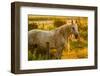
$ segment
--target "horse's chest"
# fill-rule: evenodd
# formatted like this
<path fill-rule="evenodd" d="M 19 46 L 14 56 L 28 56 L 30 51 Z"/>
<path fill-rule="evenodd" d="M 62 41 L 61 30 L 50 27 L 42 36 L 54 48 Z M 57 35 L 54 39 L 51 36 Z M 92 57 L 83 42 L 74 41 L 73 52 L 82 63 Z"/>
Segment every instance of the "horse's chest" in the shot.
<path fill-rule="evenodd" d="M 56 47 L 63 47 L 65 45 L 66 41 L 62 36 L 58 36 L 55 40 Z"/>

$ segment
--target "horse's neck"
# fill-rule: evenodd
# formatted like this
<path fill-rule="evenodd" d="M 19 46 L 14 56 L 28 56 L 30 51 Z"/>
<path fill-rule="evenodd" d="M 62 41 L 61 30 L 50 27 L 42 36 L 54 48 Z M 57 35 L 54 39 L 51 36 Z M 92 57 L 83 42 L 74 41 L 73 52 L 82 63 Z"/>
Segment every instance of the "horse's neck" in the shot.
<path fill-rule="evenodd" d="M 65 30 L 66 34 L 65 32 L 65 37 L 69 37 L 71 33 L 71 27 L 72 26 L 68 25 Z"/>
<path fill-rule="evenodd" d="M 61 35 L 65 38 L 63 39 L 67 39 L 70 34 L 70 26 L 64 25 L 65 26 L 58 27 L 55 31 L 55 35 L 57 34 L 60 35 Z M 61 34 L 61 32 L 62 32 L 62 33 Z M 59 37 L 58 36 L 58 38 L 59 38 Z"/>

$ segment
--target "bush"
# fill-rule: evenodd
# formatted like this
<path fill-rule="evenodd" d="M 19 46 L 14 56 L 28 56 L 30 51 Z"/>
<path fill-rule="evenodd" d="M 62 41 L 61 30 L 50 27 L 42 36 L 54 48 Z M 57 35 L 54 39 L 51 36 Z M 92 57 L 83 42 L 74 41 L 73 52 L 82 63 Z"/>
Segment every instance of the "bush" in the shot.
<path fill-rule="evenodd" d="M 59 20 L 55 20 L 54 22 L 54 26 L 58 27 L 65 24 L 65 21 Z"/>
<path fill-rule="evenodd" d="M 28 31 L 33 30 L 31 29 L 36 29 L 37 28 L 37 24 L 33 23 L 32 24 L 28 24 Z"/>

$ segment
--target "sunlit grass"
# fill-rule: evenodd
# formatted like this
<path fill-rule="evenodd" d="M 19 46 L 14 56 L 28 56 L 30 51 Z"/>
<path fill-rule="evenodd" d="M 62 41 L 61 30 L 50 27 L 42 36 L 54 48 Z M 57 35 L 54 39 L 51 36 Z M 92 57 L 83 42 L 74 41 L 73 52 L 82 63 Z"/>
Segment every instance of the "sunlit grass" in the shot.
<path fill-rule="evenodd" d="M 70 52 L 66 51 L 63 51 L 62 58 L 63 59 L 74 59 L 87 58 L 88 56 L 87 48 L 82 48 L 84 49 L 74 50 L 75 49 L 68 51 Z"/>

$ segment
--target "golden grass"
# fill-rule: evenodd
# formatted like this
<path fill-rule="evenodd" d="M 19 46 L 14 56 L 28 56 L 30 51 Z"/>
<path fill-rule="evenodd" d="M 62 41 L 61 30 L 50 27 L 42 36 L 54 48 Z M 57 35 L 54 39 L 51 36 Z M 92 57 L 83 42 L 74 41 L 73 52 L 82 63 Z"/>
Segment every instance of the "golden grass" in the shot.
<path fill-rule="evenodd" d="M 65 50 L 63 51 L 61 59 L 76 59 L 87 58 L 88 56 L 88 49 L 87 48 L 84 48 L 76 50 L 71 50 L 69 51 Z M 52 49 L 51 52 L 51 53 L 54 57 L 56 54 L 56 49 Z"/>
<path fill-rule="evenodd" d="M 62 56 L 61 58 L 64 59 L 76 59 L 83 58 L 87 58 L 88 54 L 87 48 L 82 48 L 84 49 L 74 50 L 70 50 L 69 52 L 67 51 L 63 51 Z"/>
<path fill-rule="evenodd" d="M 71 46 L 67 48 L 66 48 L 63 50 L 61 59 L 75 59 L 88 58 L 88 48 L 87 47 L 83 47 L 79 48 L 77 47 L 72 49 Z M 50 49 L 50 53 L 55 57 L 56 57 L 56 54 L 57 50 L 56 49 L 52 49 L 51 51 Z M 79 42 L 86 43 L 88 42 L 86 41 L 82 38 L 78 39 L 81 41 Z M 70 44 L 69 43 L 69 45 L 70 45 Z M 76 45 L 77 45 L 77 44 L 76 43 Z M 68 49 L 69 48 L 71 49 Z"/>

